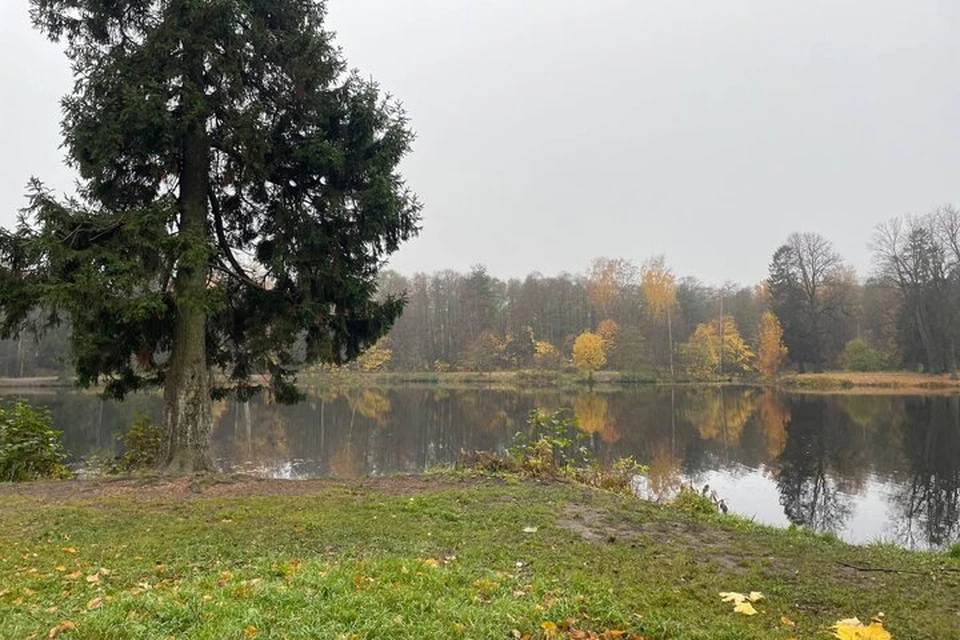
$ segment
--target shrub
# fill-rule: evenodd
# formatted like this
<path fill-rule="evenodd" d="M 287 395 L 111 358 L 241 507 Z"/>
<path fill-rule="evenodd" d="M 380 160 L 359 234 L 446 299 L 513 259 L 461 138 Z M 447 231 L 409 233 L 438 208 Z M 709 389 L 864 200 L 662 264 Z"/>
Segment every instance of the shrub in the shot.
<path fill-rule="evenodd" d="M 873 348 L 863 339 L 858 337 L 849 341 L 838 358 L 838 363 L 843 370 L 865 372 L 885 369 L 886 361 L 884 354 Z"/>
<path fill-rule="evenodd" d="M 691 514 L 711 514 L 716 513 L 720 510 L 717 504 L 710 496 L 706 495 L 687 485 L 682 485 L 679 491 L 670 503 L 673 507 Z"/>
<path fill-rule="evenodd" d="M 579 466 L 586 466 L 593 461 L 593 453 L 582 443 L 589 437 L 576 426 L 576 420 L 568 409 L 562 409 L 550 414 L 539 408 L 530 412 L 527 422 L 527 431 L 516 434 L 514 444 L 510 449 L 510 455 L 523 470 L 535 474 L 558 475 Z"/>
<path fill-rule="evenodd" d="M 0 481 L 24 481 L 42 478 L 69 478 L 70 472 L 63 464 L 65 456 L 60 438 L 61 434 L 51 428 L 52 420 L 49 410 L 34 408 L 24 402 L 16 402 L 12 406 L 0 407 Z"/>
<path fill-rule="evenodd" d="M 123 448 L 123 453 L 118 457 L 116 462 L 109 470 L 114 473 L 128 473 L 140 469 L 150 468 L 157 465 L 161 450 L 164 434 L 163 429 L 153 424 L 151 418 L 139 410 L 135 415 L 134 420 L 124 434 L 118 436 Z"/>

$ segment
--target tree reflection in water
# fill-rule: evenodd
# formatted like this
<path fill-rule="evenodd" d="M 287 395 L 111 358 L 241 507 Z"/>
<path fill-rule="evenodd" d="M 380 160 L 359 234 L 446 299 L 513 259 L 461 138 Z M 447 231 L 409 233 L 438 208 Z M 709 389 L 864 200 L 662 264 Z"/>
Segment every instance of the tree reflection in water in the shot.
<path fill-rule="evenodd" d="M 901 513 L 897 534 L 903 543 L 914 547 L 919 540 L 934 546 L 943 545 L 960 537 L 960 435 L 960 397 L 908 398 L 905 402 L 905 424 L 902 432 L 909 445 L 904 447 L 909 465 L 909 477 L 896 489 L 894 501 Z"/>

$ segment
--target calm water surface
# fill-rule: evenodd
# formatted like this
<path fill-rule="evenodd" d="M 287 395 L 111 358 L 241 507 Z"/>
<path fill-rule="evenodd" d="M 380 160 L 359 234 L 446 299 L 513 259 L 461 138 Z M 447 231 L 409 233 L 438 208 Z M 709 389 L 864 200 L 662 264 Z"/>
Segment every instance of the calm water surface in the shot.
<path fill-rule="evenodd" d="M 456 391 L 419 388 L 361 389 L 313 392 L 305 403 L 286 408 L 262 401 L 217 403 L 214 452 L 223 469 L 287 478 L 327 475 L 346 477 L 420 471 L 428 467 L 456 462 L 462 450 L 506 450 L 532 409 L 570 407 L 594 451 L 606 461 L 629 455 L 651 467 L 642 487 L 651 497 L 668 496 L 683 482 L 712 487 L 736 513 L 773 525 L 798 524 L 833 533 L 850 542 L 888 541 L 912 548 L 940 547 L 960 538 L 960 398 L 931 396 L 836 396 L 791 394 L 756 388 L 661 388 L 609 393 L 525 392 L 474 389 Z M 29 401 L 50 407 L 74 461 L 115 454 L 116 436 L 141 410 L 159 421 L 160 396 L 140 395 L 121 403 L 103 402 L 94 395 L 73 391 L 27 393 Z"/>

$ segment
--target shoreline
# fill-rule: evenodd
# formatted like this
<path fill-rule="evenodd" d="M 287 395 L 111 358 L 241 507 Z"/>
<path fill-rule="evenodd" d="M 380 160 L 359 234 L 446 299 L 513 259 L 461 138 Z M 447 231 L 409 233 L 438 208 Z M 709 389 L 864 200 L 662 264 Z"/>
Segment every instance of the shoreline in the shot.
<path fill-rule="evenodd" d="M 302 388 L 373 387 L 420 387 L 450 389 L 465 389 L 478 388 L 509 391 L 530 391 L 548 389 L 572 390 L 585 389 L 604 392 L 628 389 L 747 387 L 774 388 L 788 393 L 846 395 L 960 395 L 960 381 L 945 375 L 922 374 L 910 372 L 859 372 L 829 371 L 821 373 L 785 374 L 775 380 L 749 379 L 735 379 L 711 381 L 678 380 L 672 381 L 652 375 L 607 371 L 595 372 L 593 382 L 588 382 L 580 374 L 558 371 L 524 371 L 460 372 L 387 372 L 373 373 L 351 372 L 306 372 L 298 379 Z M 76 389 L 73 378 L 52 377 L 0 378 L 0 394 L 29 390 Z"/>

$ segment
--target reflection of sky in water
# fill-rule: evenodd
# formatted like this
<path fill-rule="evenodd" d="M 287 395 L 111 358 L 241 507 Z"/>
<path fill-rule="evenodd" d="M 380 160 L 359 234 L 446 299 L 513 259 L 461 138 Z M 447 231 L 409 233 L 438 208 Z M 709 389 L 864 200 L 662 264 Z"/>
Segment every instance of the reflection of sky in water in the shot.
<path fill-rule="evenodd" d="M 692 475 L 680 475 L 680 482 L 702 492 L 705 485 L 709 485 L 709 494 L 725 502 L 730 512 L 762 524 L 785 528 L 791 524 L 781 504 L 780 492 L 772 471 L 764 467 L 753 469 L 740 465 L 732 465 L 722 469 L 711 469 Z M 831 529 L 840 539 L 855 544 L 866 544 L 878 542 L 890 542 L 917 549 L 929 548 L 929 544 L 923 540 L 922 532 L 908 530 L 892 504 L 896 488 L 887 480 L 871 475 L 865 483 L 861 491 L 854 495 L 841 493 L 842 497 L 850 500 L 851 511 L 839 526 Z M 638 477 L 635 487 L 642 497 L 666 503 L 674 493 L 658 496 L 650 488 L 644 477 Z"/>

